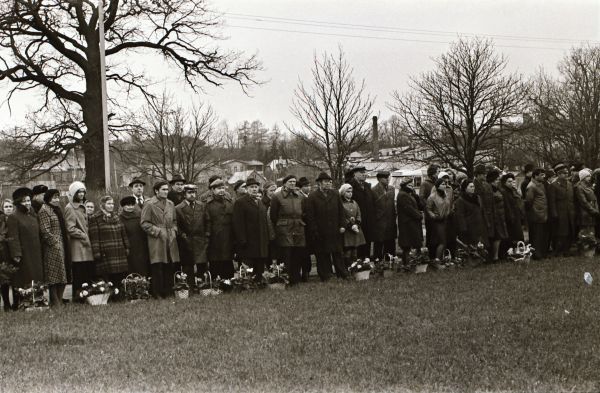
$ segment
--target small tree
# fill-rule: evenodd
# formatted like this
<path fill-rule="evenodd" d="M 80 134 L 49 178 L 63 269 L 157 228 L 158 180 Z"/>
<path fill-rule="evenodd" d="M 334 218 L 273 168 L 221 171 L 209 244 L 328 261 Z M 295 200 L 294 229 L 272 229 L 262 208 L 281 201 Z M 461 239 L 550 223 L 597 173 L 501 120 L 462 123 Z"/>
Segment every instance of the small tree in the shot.
<path fill-rule="evenodd" d="M 457 170 L 465 169 L 468 175 L 472 176 L 474 168 L 497 143 L 507 137 L 508 130 L 513 132 L 514 128 L 500 127 L 501 121 L 522 114 L 526 102 L 525 87 L 518 74 L 505 75 L 507 60 L 504 56 L 496 54 L 491 41 L 477 38 L 469 40 L 462 39 L 452 45 L 449 51 L 435 60 L 436 69 L 411 78 L 409 94 L 401 95 L 397 90 L 393 94 L 393 101 L 389 106 L 402 120 L 408 135 L 433 154 L 426 160 L 436 159 Z"/>
<path fill-rule="evenodd" d="M 217 118 L 211 106 L 200 104 L 189 112 L 173 104 L 172 99 L 163 94 L 160 98 L 150 100 L 137 121 L 127 127 L 130 140 L 122 155 L 123 161 L 143 173 L 153 173 L 162 179 L 167 179 L 178 173 L 182 174 L 189 182 L 196 182 L 202 172 L 219 164 L 220 160 L 213 148 L 220 144 L 221 140 L 215 126 Z"/>
<path fill-rule="evenodd" d="M 374 100 L 366 91 L 364 79 L 358 83 L 354 79 L 353 70 L 346 60 L 341 46 L 336 57 L 325 53 L 319 58 L 314 55 L 311 86 L 306 86 L 301 80 L 295 90 L 293 102 L 290 110 L 299 123 L 299 129 L 286 124 L 287 129 L 309 148 L 309 152 L 304 151 L 301 157 L 293 158 L 312 166 L 315 162 L 307 162 L 306 157 L 313 157 L 325 163 L 330 170 L 332 178 L 339 183 L 343 180 L 344 171 L 349 155 L 364 146 L 369 135 L 369 126 Z"/>

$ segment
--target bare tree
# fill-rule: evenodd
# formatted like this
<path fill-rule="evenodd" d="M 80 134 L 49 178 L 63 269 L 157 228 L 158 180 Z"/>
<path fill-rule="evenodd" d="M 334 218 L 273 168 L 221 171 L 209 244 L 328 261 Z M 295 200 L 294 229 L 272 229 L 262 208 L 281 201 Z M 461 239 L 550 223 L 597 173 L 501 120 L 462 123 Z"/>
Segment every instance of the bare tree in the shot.
<path fill-rule="evenodd" d="M 98 10 L 97 2 L 86 0 L 4 0 L 0 6 L 0 81 L 9 80 L 13 86 L 8 92 L 9 103 L 15 92 L 42 91 L 45 99 L 40 108 L 33 127 L 25 128 L 15 143 L 29 142 L 60 163 L 76 146 L 84 150 L 88 187 L 104 188 L 104 172 L 100 56 L 98 23 L 100 11 L 104 13 L 107 64 L 106 72 L 113 111 L 119 105 L 112 92 L 140 93 L 145 96 L 150 95 L 149 82 L 145 77 L 145 72 L 134 59 L 136 54 L 161 57 L 178 72 L 193 90 L 202 89 L 203 84 L 220 86 L 226 81 L 236 81 L 244 91 L 255 82 L 253 75 L 261 67 L 255 56 L 244 57 L 240 52 L 223 50 L 216 43 L 224 38 L 218 34 L 221 23 L 219 17 L 207 7 L 207 0 L 104 0 L 104 10 Z M 51 116 L 43 116 L 44 112 L 55 112 L 59 109 L 57 122 L 50 121 Z M 37 155 L 29 155 L 30 160 L 35 167 Z"/>
<path fill-rule="evenodd" d="M 409 135 L 432 154 L 426 159 L 436 159 L 457 170 L 465 169 L 468 175 L 472 175 L 474 167 L 484 158 L 485 152 L 491 149 L 501 140 L 507 137 L 506 131 L 514 128 L 500 127 L 501 120 L 522 114 L 526 101 L 526 88 L 518 74 L 505 75 L 507 60 L 504 56 L 496 54 L 491 41 L 477 38 L 468 40 L 462 39 L 452 45 L 448 52 L 435 60 L 436 69 L 411 78 L 410 92 L 402 96 L 397 90 L 393 94 L 393 101 L 389 106 L 403 120 L 403 124 Z"/>
<path fill-rule="evenodd" d="M 313 156 L 327 165 L 331 173 L 332 178 L 338 182 L 343 180 L 344 169 L 350 154 L 360 149 L 366 143 L 369 132 L 369 122 L 371 118 L 374 101 L 365 89 L 365 81 L 356 82 L 353 75 L 353 70 L 346 60 L 341 46 L 336 56 L 323 53 L 320 59 L 314 55 L 311 86 L 306 86 L 301 80 L 294 92 L 294 99 L 290 110 L 299 123 L 299 128 L 295 128 L 287 124 L 285 125 L 292 134 L 303 141 L 310 151 L 304 152 L 303 157 L 294 157 L 300 161 L 307 163 L 305 157 Z M 315 162 L 307 162 L 314 166 Z"/>
<path fill-rule="evenodd" d="M 202 172 L 219 164 L 220 159 L 214 148 L 221 143 L 221 137 L 217 131 L 215 126 L 217 119 L 212 107 L 201 104 L 188 112 L 180 107 L 174 105 L 171 98 L 163 94 L 160 98 L 150 100 L 138 121 L 128 127 L 130 139 L 122 154 L 123 161 L 143 173 L 152 173 L 164 180 L 179 172 L 189 181 L 194 183 Z"/>
<path fill-rule="evenodd" d="M 598 167 L 600 163 L 600 46 L 585 46 L 573 49 L 558 65 L 559 77 L 554 79 L 541 71 L 533 83 L 534 88 L 531 95 L 533 105 L 532 112 L 535 127 L 531 133 L 532 149 L 543 160 L 550 163 L 566 160 L 579 160 L 591 167 Z"/>

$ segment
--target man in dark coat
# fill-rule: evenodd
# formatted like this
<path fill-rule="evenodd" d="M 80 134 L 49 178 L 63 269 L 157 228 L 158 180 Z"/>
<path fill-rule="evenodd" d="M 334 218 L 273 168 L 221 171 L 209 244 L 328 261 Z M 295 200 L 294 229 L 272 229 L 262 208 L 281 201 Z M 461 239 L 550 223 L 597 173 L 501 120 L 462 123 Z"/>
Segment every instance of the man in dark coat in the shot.
<path fill-rule="evenodd" d="M 185 198 L 183 188 L 186 183 L 185 179 L 182 175 L 178 174 L 174 176 L 169 182 L 171 189 L 168 194 L 167 199 L 173 202 L 175 206 L 179 205 Z"/>
<path fill-rule="evenodd" d="M 146 184 L 142 179 L 138 178 L 134 178 L 128 185 L 131 191 L 132 195 L 135 199 L 136 203 L 136 209 L 141 213 L 145 200 L 144 192 L 144 188 Z"/>
<path fill-rule="evenodd" d="M 474 172 L 475 178 L 473 182 L 475 189 L 475 194 L 479 196 L 485 227 L 485 238 L 489 239 L 489 237 L 494 235 L 495 231 L 494 210 L 494 193 L 491 185 L 487 181 L 487 168 L 481 164 L 476 166 Z"/>
<path fill-rule="evenodd" d="M 147 236 L 141 226 L 141 211 L 134 196 L 130 195 L 121 199 L 120 203 L 122 210 L 119 216 L 127 234 L 130 248 L 127 256 L 128 264 L 128 272 L 139 274 L 145 277 L 149 275 L 150 268 L 148 244 L 147 243 Z"/>
<path fill-rule="evenodd" d="M 306 234 L 305 235 L 306 241 L 305 254 L 302 259 L 301 270 L 302 281 L 306 282 L 308 280 L 312 266 L 311 254 L 313 254 L 312 247 L 309 240 L 311 238 Z M 297 184 L 296 184 L 300 195 L 305 201 L 309 195 L 311 190 L 310 181 L 305 177 L 300 177 L 298 180 Z M 306 232 L 306 226 L 304 231 Z"/>
<path fill-rule="evenodd" d="M 421 199 L 416 193 L 412 186 L 412 179 L 409 177 L 402 179 L 396 202 L 396 207 L 398 226 L 398 244 L 402 250 L 402 259 L 404 264 L 408 264 L 408 257 L 411 249 L 417 249 L 419 252 L 423 243 L 422 218 L 422 210 Z"/>
<path fill-rule="evenodd" d="M 548 208 L 546 192 L 543 183 L 545 173 L 543 169 L 537 168 L 532 172 L 532 179 L 527 188 L 525 202 L 529 231 L 529 241 L 534 249 L 534 259 L 542 259 L 546 256 L 547 248 L 546 224 L 548 219 Z"/>
<path fill-rule="evenodd" d="M 525 165 L 523 169 L 524 179 L 521 183 L 520 187 L 521 193 L 522 198 L 525 199 L 526 195 L 527 186 L 531 180 L 532 174 L 532 172 L 535 168 L 533 164 L 529 163 Z"/>
<path fill-rule="evenodd" d="M 395 193 L 395 189 L 389 185 L 389 179 L 390 173 L 387 171 L 380 171 L 377 175 L 378 184 L 372 188 L 374 204 L 374 217 L 372 233 L 372 238 L 374 242 L 374 257 L 382 260 L 386 254 L 396 255 L 396 228 Z"/>
<path fill-rule="evenodd" d="M 432 164 L 427 169 L 427 176 L 422 182 L 420 186 L 419 192 L 419 196 L 421 199 L 421 206 L 425 207 L 428 199 L 435 184 L 440 169 L 438 165 Z M 428 249 L 429 257 L 434 260 L 435 256 L 435 245 L 432 245 L 430 240 L 433 237 L 429 235 L 433 232 L 430 225 L 431 221 L 427 214 L 425 216 L 426 244 Z"/>
<path fill-rule="evenodd" d="M 565 164 L 561 163 L 554 166 L 554 171 L 558 177 L 548 186 L 548 209 L 549 217 L 554 226 L 552 230 L 554 251 L 556 255 L 568 255 L 572 242 L 577 236 L 575 224 L 575 217 L 576 217 L 573 186 L 568 178 L 568 169 Z"/>
<path fill-rule="evenodd" d="M 373 195 L 370 184 L 366 180 L 366 168 L 363 166 L 357 166 L 352 171 L 353 177 L 349 184 L 351 184 L 353 188 L 353 198 L 358 204 L 361 212 L 362 226 L 363 233 L 365 237 L 366 243 L 357 248 L 357 254 L 358 258 L 366 258 L 371 256 L 372 234 L 374 215 Z"/>
<path fill-rule="evenodd" d="M 239 258 L 253 269 L 253 276 L 256 281 L 262 280 L 262 275 L 264 271 L 265 263 L 269 255 L 269 239 L 267 209 L 260 199 L 259 184 L 253 177 L 246 180 L 247 193 L 235 200 L 233 207 L 233 224 L 235 237 L 235 241 Z"/>
<path fill-rule="evenodd" d="M 234 183 L 233 187 L 234 193 L 233 199 L 235 200 L 241 197 L 247 193 L 246 184 L 243 180 L 239 180 Z"/>
<path fill-rule="evenodd" d="M 321 172 L 316 180 L 319 184 L 319 190 L 312 191 L 306 201 L 306 216 L 308 228 L 308 233 L 313 237 L 313 241 L 317 263 L 317 271 L 321 280 L 328 281 L 332 273 L 332 263 L 335 268 L 336 275 L 340 278 L 347 278 L 348 273 L 344 264 L 342 253 L 342 235 L 345 231 L 344 224 L 344 209 L 339 195 L 337 191 L 332 189 L 333 182 L 331 177 L 328 174 Z"/>
<path fill-rule="evenodd" d="M 40 184 L 33 187 L 32 192 L 33 194 L 31 202 L 32 207 L 35 213 L 37 214 L 44 203 L 44 194 L 48 191 L 48 187 L 46 185 Z"/>
<path fill-rule="evenodd" d="M 219 277 L 223 279 L 232 278 L 234 273 L 233 260 L 233 225 L 232 221 L 233 209 L 233 203 L 230 196 L 225 190 L 225 182 L 221 179 L 216 179 L 208 185 L 212 194 L 206 198 L 206 208 L 208 216 L 209 228 L 209 241 L 207 253 L 210 272 L 213 278 Z"/>
<path fill-rule="evenodd" d="M 185 200 L 176 206 L 176 211 L 177 223 L 179 231 L 178 236 L 178 241 L 182 270 L 187 276 L 187 281 L 190 288 L 195 287 L 195 280 L 196 274 L 201 278 L 208 269 L 206 253 L 208 245 L 208 216 L 206 212 L 206 207 L 204 203 L 197 201 L 197 186 L 192 184 L 184 185 Z"/>
<path fill-rule="evenodd" d="M 304 198 L 300 195 L 296 188 L 296 177 L 293 175 L 288 175 L 283 180 L 282 190 L 274 194 L 271 204 L 270 218 L 274 228 L 276 240 L 280 254 L 284 261 L 290 280 L 292 286 L 301 280 L 302 264 L 306 255 L 306 237 L 303 206 L 304 202 Z"/>

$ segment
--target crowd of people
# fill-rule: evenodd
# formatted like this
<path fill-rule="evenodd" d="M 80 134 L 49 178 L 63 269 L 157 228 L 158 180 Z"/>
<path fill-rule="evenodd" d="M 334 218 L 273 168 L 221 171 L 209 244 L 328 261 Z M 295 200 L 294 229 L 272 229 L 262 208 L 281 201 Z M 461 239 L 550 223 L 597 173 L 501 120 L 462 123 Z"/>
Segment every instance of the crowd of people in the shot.
<path fill-rule="evenodd" d="M 146 197 L 146 182 L 137 178 L 129 183 L 130 194 L 116 201 L 110 195 L 88 202 L 86 186 L 78 180 L 69 186 L 67 206 L 61 206 L 60 191 L 41 185 L 17 189 L 10 200 L 5 200 L 0 213 L 1 261 L 12 265 L 18 269 L 2 287 L 4 310 L 17 309 L 19 302 L 18 292 L 13 290 L 12 305 L 9 296 L 11 288 L 24 288 L 39 280 L 49 287 L 50 306 L 62 306 L 66 283 L 71 283 L 74 295 L 87 283 L 99 279 L 120 283 L 130 272 L 151 278 L 151 294 L 158 299 L 173 295 L 173 276 L 178 269 L 186 273 L 190 288 L 208 271 L 212 277 L 229 278 L 234 277 L 234 259 L 251 266 L 254 280 L 262 280 L 264 269 L 274 261 L 283 261 L 291 286 L 307 281 L 312 267 L 311 254 L 315 257 L 318 277 L 325 282 L 334 276 L 348 278 L 348 268 L 353 261 L 366 258 L 383 259 L 385 255 L 400 255 L 403 263 L 409 263 L 409 256 L 426 245 L 432 265 L 439 264 L 446 249 L 454 256 L 459 245 L 486 245 L 490 264 L 505 258 L 509 249 L 528 235 L 536 259 L 573 253 L 578 239 L 594 239 L 599 215 L 597 203 L 599 188 L 593 180 L 599 172 L 560 163 L 549 171 L 528 165 L 524 168 L 524 179 L 518 187 L 515 175 L 482 165 L 476 166 L 473 179 L 431 164 L 417 192 L 411 178 L 402 178 L 397 192 L 389 183 L 390 172 L 377 172 L 377 184 L 371 188 L 365 167 L 358 166 L 347 172 L 345 182 L 337 191 L 329 174 L 321 172 L 312 185 L 306 177 L 285 176 L 279 187 L 271 181 L 261 185 L 253 178 L 236 182 L 230 194 L 222 177 L 212 176 L 207 191 L 199 195 L 197 187 L 179 176 L 152 184 L 152 197 Z"/>

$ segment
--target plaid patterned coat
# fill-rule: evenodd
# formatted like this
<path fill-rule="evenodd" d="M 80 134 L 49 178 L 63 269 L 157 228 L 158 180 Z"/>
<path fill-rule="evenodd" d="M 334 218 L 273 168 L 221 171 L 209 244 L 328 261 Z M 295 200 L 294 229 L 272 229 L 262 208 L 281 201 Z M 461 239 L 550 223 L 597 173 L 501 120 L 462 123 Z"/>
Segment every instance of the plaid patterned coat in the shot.
<path fill-rule="evenodd" d="M 64 245 L 62 237 L 59 219 L 57 215 L 49 205 L 43 204 L 38 213 L 38 217 L 40 228 L 40 232 L 42 240 L 44 275 L 45 282 L 50 285 L 55 284 L 64 284 L 67 282 Z"/>
<path fill-rule="evenodd" d="M 100 275 L 116 273 L 128 272 L 128 262 L 127 257 L 129 250 L 129 243 L 126 231 L 117 214 L 110 216 L 106 215 L 101 211 L 92 216 L 89 221 L 89 232 L 96 269 L 96 273 Z"/>

